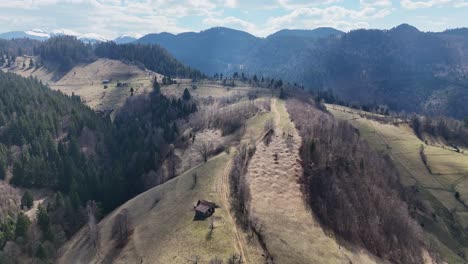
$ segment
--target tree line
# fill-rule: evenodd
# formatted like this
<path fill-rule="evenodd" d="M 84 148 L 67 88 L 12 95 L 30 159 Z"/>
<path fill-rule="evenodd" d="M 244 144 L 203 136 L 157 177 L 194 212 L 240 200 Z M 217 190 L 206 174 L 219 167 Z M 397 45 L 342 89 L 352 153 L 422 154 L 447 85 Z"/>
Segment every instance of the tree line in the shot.
<path fill-rule="evenodd" d="M 308 203 L 322 224 L 331 229 L 337 234 L 348 241 L 364 247 L 377 256 L 395 263 L 421 263 L 424 244 L 420 227 L 411 217 L 408 211 L 408 206 L 403 200 L 404 189 L 399 182 L 399 174 L 389 158 L 372 151 L 368 145 L 360 138 L 358 132 L 348 123 L 344 121 L 337 121 L 330 115 L 320 110 L 309 103 L 296 100 L 288 100 L 287 106 L 292 118 L 302 137 L 302 145 L 300 149 L 301 161 L 304 171 L 302 182 Z"/>

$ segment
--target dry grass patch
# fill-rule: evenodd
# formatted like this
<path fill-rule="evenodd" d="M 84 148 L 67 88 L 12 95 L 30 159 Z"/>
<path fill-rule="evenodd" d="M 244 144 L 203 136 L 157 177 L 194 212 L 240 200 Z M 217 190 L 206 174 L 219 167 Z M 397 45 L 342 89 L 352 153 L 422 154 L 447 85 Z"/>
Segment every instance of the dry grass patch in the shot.
<path fill-rule="evenodd" d="M 204 98 L 211 97 L 215 98 L 231 96 L 236 95 L 246 95 L 250 93 L 256 93 L 258 97 L 264 97 L 271 94 L 270 90 L 266 89 L 267 88 L 253 87 L 249 86 L 243 83 L 238 83 L 236 87 L 223 86 L 221 82 L 215 81 L 204 80 L 194 83 L 186 81 L 181 81 L 176 84 L 162 86 L 161 89 L 162 93 L 167 96 L 181 97 L 185 88 L 188 88 L 192 96 L 196 98 Z"/>
<path fill-rule="evenodd" d="M 76 66 L 62 76 L 57 76 L 55 72 L 49 71 L 43 67 L 39 68 L 17 68 L 12 71 L 24 77 L 31 76 L 37 77 L 45 83 L 49 84 L 52 89 L 59 90 L 70 95 L 73 93 L 82 97 L 83 101 L 92 108 L 98 110 L 104 110 L 115 109 L 121 107 L 125 101 L 125 99 L 131 95 L 130 90 L 133 87 L 135 95 L 147 92 L 151 90 L 152 85 L 151 81 L 157 76 L 161 79 L 161 75 L 147 70 L 143 70 L 136 66 L 127 64 L 117 60 L 105 59 L 99 59 L 91 63 Z M 128 84 L 122 87 L 117 87 L 117 81 Z M 110 80 L 105 90 L 103 80 Z M 26 62 L 29 63 L 29 58 Z"/>
<path fill-rule="evenodd" d="M 142 194 L 124 204 L 99 223 L 101 240 L 100 247 L 100 254 L 95 255 L 86 240 L 86 229 L 82 230 L 69 242 L 62 249 L 64 253 L 58 263 L 98 263 L 102 262 L 123 263 L 187 263 L 197 255 L 201 263 L 207 263 L 211 258 L 218 257 L 226 259 L 233 254 L 237 253 L 234 241 L 233 227 L 226 222 L 226 208 L 223 208 L 218 188 L 217 179 L 222 176 L 225 166 L 232 155 L 221 154 L 208 162 Z M 117 250 L 111 234 L 112 224 L 118 214 L 127 208 L 133 229 L 133 233 L 128 242 L 121 251 Z M 193 204 L 199 199 L 204 199 L 212 201 L 221 206 L 214 214 L 214 229 L 212 235 L 208 238 L 210 219 L 203 221 L 193 221 L 194 217 Z M 193 172 L 198 175 L 196 185 L 194 186 Z"/>
<path fill-rule="evenodd" d="M 326 234 L 314 218 L 304 202 L 298 179 L 302 172 L 302 167 L 296 162 L 299 158 L 298 149 L 301 140 L 296 131 L 292 130 L 294 141 L 292 149 L 288 149 L 280 129 L 276 129 L 271 143 L 267 146 L 263 142 L 258 145 L 256 152 L 250 162 L 246 176 L 252 198 L 249 212 L 252 217 L 257 218 L 263 227 L 263 231 L 268 251 L 273 255 L 275 263 L 350 263 L 372 263 L 376 262 L 365 254 L 359 252 L 353 253 L 338 245 L 334 238 Z M 280 118 L 275 120 L 281 126 L 292 125 L 283 102 L 279 101 L 276 105 Z"/>

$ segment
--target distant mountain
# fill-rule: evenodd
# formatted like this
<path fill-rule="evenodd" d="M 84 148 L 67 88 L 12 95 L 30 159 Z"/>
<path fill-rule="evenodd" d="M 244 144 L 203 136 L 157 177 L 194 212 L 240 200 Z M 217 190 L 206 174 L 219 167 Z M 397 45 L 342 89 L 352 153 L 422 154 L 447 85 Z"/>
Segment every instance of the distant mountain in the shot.
<path fill-rule="evenodd" d="M 231 74 L 237 71 L 253 72 L 271 76 L 282 76 L 281 78 L 292 80 L 304 81 L 303 77 L 307 75 L 307 68 L 299 67 L 308 63 L 307 55 L 320 40 L 345 34 L 333 28 L 320 28 L 312 30 L 283 30 L 264 38 L 260 38 L 245 32 L 221 27 L 216 27 L 197 33 L 191 32 L 174 35 L 170 33 L 150 34 L 139 39 L 135 43 L 158 44 L 165 48 L 175 57 L 182 62 L 200 70 L 209 75 L 217 73 Z"/>
<path fill-rule="evenodd" d="M 134 42 L 138 39 L 133 37 L 127 36 L 120 36 L 112 41 L 116 42 L 114 43 L 121 44 L 126 44 Z"/>
<path fill-rule="evenodd" d="M 242 31 L 220 27 L 216 27 L 197 33 L 191 32 L 183 33 L 176 35 L 170 33 L 150 34 L 143 37 L 136 41 L 136 43 L 149 44 L 158 44 L 165 48 L 179 60 L 186 64 L 201 70 L 209 74 L 214 74 L 215 72 L 238 68 L 253 49 L 259 45 L 262 39 L 256 37 L 248 33 Z"/>
<path fill-rule="evenodd" d="M 260 38 L 242 31 L 221 27 L 216 27 L 198 33 L 192 32 L 183 33 L 175 35 L 170 33 L 150 34 L 143 37 L 136 41 L 136 43 L 149 44 L 158 44 L 165 48 L 178 59 L 184 63 L 201 70 L 210 75 L 214 74 L 218 72 L 229 73 L 246 70 L 251 71 L 255 71 L 259 70 L 259 64 L 265 65 L 269 68 L 276 72 L 277 67 L 271 67 L 271 62 L 282 58 L 282 65 L 289 65 L 283 60 L 289 60 L 290 58 L 303 53 L 302 51 L 319 39 L 343 34 L 344 33 L 332 28 L 320 28 L 312 30 L 283 30 L 272 35 L 266 38 Z M 274 64 L 280 68 L 281 65 Z M 258 63 L 251 63 L 258 61 Z"/>
<path fill-rule="evenodd" d="M 71 30 L 65 29 L 58 29 L 50 31 L 43 30 L 39 29 L 32 29 L 34 30 L 22 31 L 15 31 L 3 33 L 0 34 L 0 39 L 5 39 L 9 40 L 14 39 L 27 38 L 35 40 L 39 40 L 41 41 L 46 40 L 54 36 L 67 35 L 74 36 L 86 43 L 91 43 L 104 42 L 109 40 L 97 34 L 93 33 L 88 33 L 82 34 Z"/>
<path fill-rule="evenodd" d="M 277 32 L 268 36 L 268 38 L 281 37 L 291 37 L 312 38 L 323 38 L 331 36 L 338 36 L 344 34 L 344 32 L 338 30 L 333 28 L 327 27 L 321 27 L 311 30 L 289 29 L 284 29 Z"/>
<path fill-rule="evenodd" d="M 31 30 L 29 31 L 13 31 L 4 33 L 0 33 L 0 39 L 4 39 L 8 40 L 15 39 L 27 38 L 35 40 L 40 40 L 40 41 L 48 39 L 50 37 L 49 34 L 42 31 L 35 30 Z"/>
<path fill-rule="evenodd" d="M 214 28 L 197 33 L 190 32 L 176 35 L 168 33 L 151 34 L 139 39 L 136 43 L 149 43 L 158 44 L 165 48 L 179 60 L 210 75 L 218 73 L 229 75 L 236 71 L 262 75 L 300 83 L 311 89 L 331 89 L 340 99 L 361 103 L 387 104 L 394 110 L 403 110 L 411 112 L 424 112 L 430 114 L 444 114 L 459 118 L 468 117 L 468 89 L 468 29 L 464 28 L 435 33 L 431 32 L 423 32 L 408 24 L 403 24 L 388 30 L 353 30 L 347 34 L 332 28 L 320 28 L 313 30 L 282 30 L 264 38 L 259 38 L 241 31 L 224 28 Z"/>

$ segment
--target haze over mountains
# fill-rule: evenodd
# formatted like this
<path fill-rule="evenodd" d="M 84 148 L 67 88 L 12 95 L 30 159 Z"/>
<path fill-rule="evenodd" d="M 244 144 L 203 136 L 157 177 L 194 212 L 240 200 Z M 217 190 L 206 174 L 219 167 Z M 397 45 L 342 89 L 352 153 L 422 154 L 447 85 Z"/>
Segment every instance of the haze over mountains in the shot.
<path fill-rule="evenodd" d="M 94 34 L 81 35 L 65 30 L 51 32 L 38 30 L 9 34 L 11 40 L 0 40 L 0 198 L 0 263 L 265 263 L 393 263 L 400 264 L 466 263 L 468 252 L 468 111 L 467 105 L 468 29 L 447 30 L 439 33 L 424 33 L 406 23 L 388 30 L 357 30 L 346 33 L 332 28 L 309 30 L 282 30 L 263 39 L 242 31 L 220 27 L 198 32 L 149 34 L 137 40 L 125 35 L 110 42 Z M 432 117 L 423 113 L 467 118 L 463 121 L 442 116 Z M 398 114 L 399 109 L 419 114 Z"/>
<path fill-rule="evenodd" d="M 240 72 L 278 78 L 303 85 L 308 89 L 330 91 L 340 99 L 360 105 L 364 104 L 385 105 L 396 111 L 419 112 L 435 115 L 443 114 L 459 118 L 463 118 L 468 115 L 468 108 L 465 103 L 468 93 L 467 87 L 468 57 L 468 29 L 464 28 L 435 32 L 422 32 L 407 23 L 388 30 L 354 30 L 348 33 L 331 28 L 319 28 L 312 30 L 282 30 L 263 38 L 257 37 L 246 32 L 222 27 L 213 28 L 199 32 L 189 32 L 177 34 L 166 33 L 149 34 L 139 39 L 125 36 L 113 40 L 118 44 L 132 43 L 141 44 L 159 44 L 178 60 L 209 75 L 220 73 L 230 76 L 235 72 Z M 25 36 L 38 39 L 43 39 L 55 34 L 37 30 L 20 33 L 16 32 L 4 33 L 2 38 L 17 38 Z M 77 36 L 86 42 L 105 41 L 92 34 Z"/>
<path fill-rule="evenodd" d="M 355 30 L 348 33 L 344 33 L 331 28 L 321 28 L 314 30 L 283 30 L 264 38 L 259 38 L 245 32 L 223 28 L 214 28 L 198 33 L 184 33 L 176 35 L 166 33 L 150 34 L 139 39 L 137 43 L 158 44 L 164 47 L 179 60 L 208 74 L 219 72 L 230 74 L 239 71 L 279 77 L 289 81 L 301 83 L 311 89 L 331 90 L 342 99 L 360 103 L 389 105 L 393 110 L 415 112 L 426 112 L 432 114 L 446 114 L 460 118 L 468 115 L 468 109 L 463 103 L 468 95 L 465 87 L 467 83 L 468 41 L 467 29 L 455 29 L 437 33 L 423 32 L 410 25 L 403 24 L 389 30 Z"/>

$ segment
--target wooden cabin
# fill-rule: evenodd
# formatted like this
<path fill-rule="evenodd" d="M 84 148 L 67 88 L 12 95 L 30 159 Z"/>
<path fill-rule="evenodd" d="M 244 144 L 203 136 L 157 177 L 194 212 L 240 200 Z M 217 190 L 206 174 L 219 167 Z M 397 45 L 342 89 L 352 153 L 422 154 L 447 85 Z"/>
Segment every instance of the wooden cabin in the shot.
<path fill-rule="evenodd" d="M 198 201 L 194 207 L 195 213 L 195 218 L 202 219 L 206 218 L 210 216 L 215 212 L 215 208 L 219 207 L 215 204 L 215 203 L 204 200 L 198 200 Z"/>

